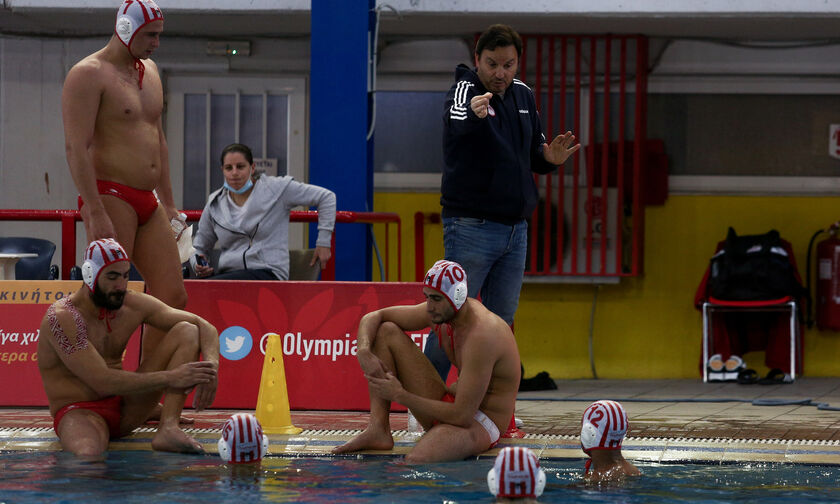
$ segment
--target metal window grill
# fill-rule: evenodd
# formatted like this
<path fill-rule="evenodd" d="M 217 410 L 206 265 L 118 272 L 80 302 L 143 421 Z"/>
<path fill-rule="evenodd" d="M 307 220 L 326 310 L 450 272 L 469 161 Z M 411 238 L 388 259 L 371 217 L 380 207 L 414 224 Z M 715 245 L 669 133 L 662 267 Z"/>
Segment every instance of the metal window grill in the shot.
<path fill-rule="evenodd" d="M 635 35 L 523 35 L 523 50 L 520 62 L 520 77 L 534 92 L 544 131 L 548 141 L 558 133 L 571 130 L 583 146 L 554 174 L 534 176 L 541 199 L 531 219 L 526 275 L 533 277 L 616 277 L 637 276 L 642 273 L 644 219 L 642 167 L 645 162 L 648 42 L 646 37 Z"/>

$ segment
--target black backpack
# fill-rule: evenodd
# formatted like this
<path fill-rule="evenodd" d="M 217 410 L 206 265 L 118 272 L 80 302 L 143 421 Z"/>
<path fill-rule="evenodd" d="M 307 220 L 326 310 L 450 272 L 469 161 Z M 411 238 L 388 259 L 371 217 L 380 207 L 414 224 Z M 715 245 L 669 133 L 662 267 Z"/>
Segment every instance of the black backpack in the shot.
<path fill-rule="evenodd" d="M 805 290 L 796 278 L 795 271 L 777 230 L 772 230 L 764 234 L 738 236 L 730 226 L 724 247 L 711 258 L 708 292 L 710 296 L 724 300 L 768 300 L 791 296 L 796 299 L 805 294 Z"/>

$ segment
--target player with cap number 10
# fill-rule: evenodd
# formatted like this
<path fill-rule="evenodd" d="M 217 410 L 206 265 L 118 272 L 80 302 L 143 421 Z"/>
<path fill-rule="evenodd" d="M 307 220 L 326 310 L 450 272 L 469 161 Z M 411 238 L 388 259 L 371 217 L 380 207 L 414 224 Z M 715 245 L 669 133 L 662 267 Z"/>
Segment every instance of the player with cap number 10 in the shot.
<path fill-rule="evenodd" d="M 426 301 L 417 305 L 393 306 L 371 312 L 362 317 L 357 331 L 358 361 L 369 385 L 371 408 L 369 424 L 363 432 L 332 452 L 341 453 L 368 449 L 387 450 L 394 446 L 388 419 L 391 401 L 406 405 L 426 431 L 406 456 L 406 462 L 416 463 L 459 460 L 482 453 L 497 443 L 501 432 L 507 430 L 511 423 L 520 379 L 519 352 L 509 325 L 484 307 L 479 301 L 467 297 L 467 276 L 460 264 L 450 261 L 437 261 L 426 274 L 422 285 Z M 406 332 L 419 330 L 433 325 L 441 336 L 443 350 L 460 371 L 458 381 L 448 388 L 430 362 Z"/>

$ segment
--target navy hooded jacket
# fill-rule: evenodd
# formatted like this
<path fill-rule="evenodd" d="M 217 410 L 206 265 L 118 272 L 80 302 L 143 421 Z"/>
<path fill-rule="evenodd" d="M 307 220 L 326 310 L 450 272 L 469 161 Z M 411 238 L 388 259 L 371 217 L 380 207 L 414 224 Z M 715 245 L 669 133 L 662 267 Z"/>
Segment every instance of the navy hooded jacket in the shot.
<path fill-rule="evenodd" d="M 490 101 L 492 112 L 484 118 L 478 118 L 470 108 L 470 98 L 487 92 L 475 71 L 462 64 L 455 69 L 456 82 L 448 92 L 444 114 L 443 146 L 444 150 L 444 167 L 441 186 L 443 217 L 470 217 L 486 219 L 507 224 L 513 224 L 531 215 L 537 204 L 538 195 L 532 172 L 543 174 L 551 172 L 556 166 L 544 160 L 541 146 L 546 141 L 542 131 L 533 93 L 530 88 L 516 78 L 501 97 L 494 94 Z"/>

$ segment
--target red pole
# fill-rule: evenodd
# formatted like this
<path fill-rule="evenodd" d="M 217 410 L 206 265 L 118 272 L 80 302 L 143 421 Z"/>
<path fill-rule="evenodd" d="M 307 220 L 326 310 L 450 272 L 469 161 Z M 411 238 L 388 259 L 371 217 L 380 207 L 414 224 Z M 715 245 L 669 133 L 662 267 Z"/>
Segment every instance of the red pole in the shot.
<path fill-rule="evenodd" d="M 644 221 L 642 217 L 643 207 L 641 203 L 641 169 L 644 158 L 643 151 L 645 145 L 646 129 L 646 115 L 648 56 L 648 41 L 646 37 L 639 35 L 637 42 L 636 89 L 636 108 L 635 113 L 633 189 L 633 265 L 632 272 L 634 276 L 640 274 L 642 269 L 641 261 L 643 245 L 642 241 Z"/>
<path fill-rule="evenodd" d="M 546 186 L 546 199 L 544 209 L 544 251 L 543 255 L 544 261 L 543 269 L 546 274 L 551 270 L 551 257 L 550 250 L 552 241 L 556 241 L 556 237 L 552 236 L 551 232 L 553 191 L 553 186 L 552 182 L 553 174 L 550 173 L 545 176 Z M 550 35 L 549 40 L 548 75 L 548 111 L 546 118 L 547 141 L 551 142 L 554 136 L 553 123 L 553 117 L 555 113 L 554 102 L 554 90 L 555 68 L 554 62 L 555 56 L 555 37 Z M 557 169 L 562 170 L 562 167 Z"/>
<path fill-rule="evenodd" d="M 606 268 L 608 231 L 608 188 L 609 166 L 610 120 L 610 106 L 611 78 L 610 71 L 612 38 L 608 34 L 605 38 L 605 56 L 603 96 L 603 129 L 601 175 L 601 205 L 600 214 L 601 218 L 600 261 L 600 274 L 605 276 L 608 272 Z"/>
<path fill-rule="evenodd" d="M 586 275 L 592 274 L 592 234 L 593 214 L 594 208 L 592 204 L 593 200 L 594 168 L 594 159 L 596 140 L 595 119 L 596 121 L 595 107 L 597 54 L 595 37 L 588 37 L 590 46 L 589 73 L 589 98 L 588 102 L 589 108 L 588 115 L 589 119 L 588 134 L 587 178 L 586 182 L 587 186 L 587 198 L 585 202 L 586 208 Z"/>
<path fill-rule="evenodd" d="M 531 273 L 545 272 L 546 268 L 545 263 L 537 265 L 537 250 L 539 230 L 537 228 L 539 208 L 537 205 L 532 214 L 530 233 L 530 237 Z M 534 84 L 538 114 L 542 109 L 541 81 L 542 79 L 542 36 L 536 36 L 535 74 L 535 86 Z M 537 191 L 538 202 L 542 177 L 534 172 L 533 176 Z M 546 243 L 549 238 L 550 230 L 548 223 L 544 223 L 543 235 Z M 546 255 L 542 258 L 545 262 Z"/>
<path fill-rule="evenodd" d="M 397 220 L 397 266 L 398 270 L 397 275 L 397 281 L 401 281 L 402 276 L 401 274 L 402 270 L 401 267 L 402 263 L 401 258 L 402 260 L 401 238 L 402 234 L 401 225 L 401 220 Z"/>
<path fill-rule="evenodd" d="M 414 215 L 414 231 L 415 253 L 415 281 L 422 282 L 425 274 L 424 245 L 424 214 L 418 211 Z"/>
<path fill-rule="evenodd" d="M 523 82 L 527 82 L 527 49 L 529 36 L 522 36 L 522 53 L 520 61 L 520 77 Z"/>
<path fill-rule="evenodd" d="M 558 225 L 557 248 L 557 271 L 563 273 L 563 251 L 565 244 L 564 237 L 565 215 L 565 195 L 564 191 L 565 181 L 565 165 L 558 169 L 558 200 L 557 219 Z M 559 129 L 561 133 L 566 132 L 566 99 L 567 57 L 566 53 L 567 49 L 567 40 L 564 35 L 561 39 L 561 59 L 560 82 L 560 98 Z M 579 136 L 579 132 L 575 130 L 575 134 Z M 577 158 L 578 154 L 573 155 Z"/>
<path fill-rule="evenodd" d="M 61 233 L 62 239 L 61 243 L 62 251 L 61 258 L 62 256 L 61 279 L 69 279 L 72 267 L 75 263 L 76 243 L 76 219 L 77 211 L 63 211 L 61 214 Z"/>
<path fill-rule="evenodd" d="M 388 274 L 390 271 L 389 263 L 390 259 L 389 248 L 389 224 L 385 222 L 385 277 L 380 280 L 384 282 L 388 281 Z"/>
<path fill-rule="evenodd" d="M 572 252 L 571 259 L 571 274 L 577 274 L 578 270 L 577 251 L 578 251 L 579 191 L 579 186 L 580 160 L 579 150 L 575 155 L 572 195 L 573 202 L 572 207 L 572 231 L 571 248 Z M 574 128 L 580 138 L 581 123 L 581 37 L 575 37 L 575 78 L 574 97 L 575 105 Z"/>
<path fill-rule="evenodd" d="M 617 230 L 615 239 L 616 245 L 616 270 L 619 275 L 623 274 L 623 227 L 624 217 L 623 213 L 624 201 L 624 189 L 625 151 L 626 133 L 625 129 L 626 113 L 626 76 L 627 38 L 622 36 L 620 47 L 620 76 L 619 97 L 618 142 L 617 179 L 616 183 L 617 191 L 617 210 L 616 208 Z"/>

